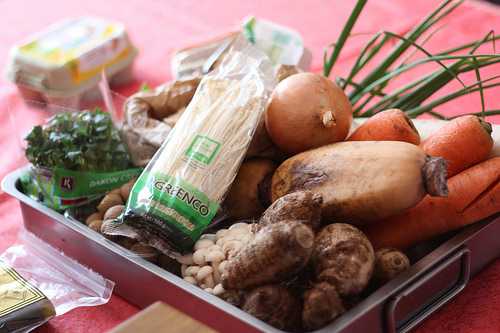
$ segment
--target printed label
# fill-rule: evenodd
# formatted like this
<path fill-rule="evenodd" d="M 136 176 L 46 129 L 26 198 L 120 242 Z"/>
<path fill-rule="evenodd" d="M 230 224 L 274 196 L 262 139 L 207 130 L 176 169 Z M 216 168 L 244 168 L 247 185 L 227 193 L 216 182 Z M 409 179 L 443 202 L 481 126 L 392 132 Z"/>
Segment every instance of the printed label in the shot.
<path fill-rule="evenodd" d="M 23 307 L 34 303 L 45 298 L 42 292 L 30 284 L 13 269 L 0 261 L 0 317 L 6 315 Z"/>
<path fill-rule="evenodd" d="M 60 210 L 85 203 L 96 198 L 101 195 L 124 184 L 133 178 L 139 175 L 142 169 L 136 168 L 121 171 L 100 173 L 90 172 L 82 172 L 56 168 L 51 170 L 40 168 L 32 168 L 32 176 L 28 181 L 29 185 L 26 191 L 33 196 L 35 196 L 46 205 L 56 210 Z"/>
<path fill-rule="evenodd" d="M 215 215 L 218 209 L 218 204 L 210 200 L 207 196 L 192 185 L 177 177 L 173 177 L 156 173 L 152 174 L 145 172 L 139 178 L 132 189 L 128 207 L 134 207 L 134 211 L 142 215 L 155 215 L 160 218 L 163 222 L 171 225 L 181 230 L 191 238 L 196 239 L 210 222 Z"/>
<path fill-rule="evenodd" d="M 217 154 L 220 149 L 221 145 L 220 143 L 205 136 L 197 135 L 193 140 L 193 141 L 189 147 L 186 152 L 186 156 L 190 157 L 208 166 L 213 160 Z"/>

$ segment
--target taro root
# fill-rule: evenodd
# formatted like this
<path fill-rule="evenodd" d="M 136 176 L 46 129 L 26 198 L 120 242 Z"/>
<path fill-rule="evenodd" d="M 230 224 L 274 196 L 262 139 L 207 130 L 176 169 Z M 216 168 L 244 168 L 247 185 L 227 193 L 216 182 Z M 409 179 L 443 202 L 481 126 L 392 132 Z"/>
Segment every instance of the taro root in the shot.
<path fill-rule="evenodd" d="M 334 286 L 327 282 L 319 282 L 304 293 L 304 301 L 302 313 L 302 321 L 304 329 L 309 330 L 313 330 L 321 328 L 346 311 L 339 295 Z"/>
<path fill-rule="evenodd" d="M 266 210 L 260 219 L 258 226 L 263 226 L 285 220 L 295 220 L 302 221 L 310 226 L 315 231 L 320 227 L 322 198 L 321 195 L 308 191 L 298 191 L 286 195 L 278 199 L 269 207 Z"/>
<path fill-rule="evenodd" d="M 314 235 L 310 227 L 298 221 L 283 221 L 265 226 L 258 231 L 250 242 L 235 256 L 229 259 L 224 268 L 221 278 L 222 285 L 226 289 L 245 289 L 269 283 L 279 282 L 296 274 L 306 265 L 310 257 L 312 251 L 314 239 Z"/>
<path fill-rule="evenodd" d="M 407 256 L 399 250 L 391 248 L 383 248 L 376 251 L 375 256 L 375 264 L 374 277 L 376 281 L 380 284 L 390 281 L 392 279 L 402 272 L 408 269 L 410 265 L 410 262 Z"/>
<path fill-rule="evenodd" d="M 333 285 L 342 297 L 354 295 L 358 294 L 364 290 L 368 284 L 373 273 L 375 258 L 373 247 L 364 234 L 359 230 L 351 225 L 338 223 L 325 226 L 316 237 L 313 252 L 311 256 L 311 262 L 314 268 L 317 280 L 327 282 Z"/>
<path fill-rule="evenodd" d="M 264 321 L 273 326 L 279 329 L 289 331 L 296 331 L 300 327 L 301 305 L 298 299 L 285 287 L 281 285 L 266 285 L 255 288 L 248 293 L 242 306 L 243 310 L 257 318 Z"/>

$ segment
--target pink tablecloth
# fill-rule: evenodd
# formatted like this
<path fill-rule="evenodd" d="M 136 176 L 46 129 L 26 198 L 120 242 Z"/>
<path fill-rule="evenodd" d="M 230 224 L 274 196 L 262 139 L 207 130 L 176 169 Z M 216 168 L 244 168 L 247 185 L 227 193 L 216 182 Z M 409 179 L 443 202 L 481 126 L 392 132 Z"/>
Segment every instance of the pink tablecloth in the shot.
<path fill-rule="evenodd" d="M 174 49 L 224 32 L 240 22 L 243 17 L 251 14 L 293 27 L 301 33 L 314 56 L 312 70 L 321 69 L 323 48 L 336 38 L 354 2 L 337 0 L 291 1 L 284 0 L 262 1 L 147 1 L 143 0 L 113 1 L 53 1 L 2 0 L 0 4 L 0 70 L 5 67 L 8 49 L 11 44 L 57 20 L 70 16 L 93 15 L 119 20 L 125 23 L 132 39 L 140 51 L 134 71 L 137 81 L 134 85 L 120 90 L 122 94 L 130 94 L 142 81 L 154 85 L 170 79 L 170 55 Z M 497 260 L 470 282 L 469 286 L 451 303 L 435 314 L 419 328 L 418 332 L 500 332 L 500 261 Z M 431 50 L 479 38 L 491 30 L 500 31 L 500 9 L 481 3 L 467 2 L 449 19 L 443 31 L 435 36 L 426 46 Z M 436 5 L 437 1 L 402 1 L 379 0 L 369 2 L 356 28 L 355 32 L 372 33 L 384 29 L 404 33 Z M 109 304 L 100 307 L 79 309 L 57 318 L 37 331 L 41 332 L 105 332 L 139 310 L 117 296 L 113 296 Z M 6 105 L 18 99 L 15 89 L 2 78 L 0 82 L 0 147 L 1 155 L 0 178 L 24 162 L 10 124 Z M 22 222 L 18 204 L 4 193 L 0 193 L 0 251 L 14 242 Z M 448 114 L 481 111 L 478 96 L 472 96 L 446 106 L 441 109 Z M 349 63 L 356 54 L 360 44 L 366 37 L 361 36 L 352 39 L 335 71 L 339 73 L 345 72 L 343 64 Z M 498 91 L 486 94 L 489 109 L 500 109 Z"/>

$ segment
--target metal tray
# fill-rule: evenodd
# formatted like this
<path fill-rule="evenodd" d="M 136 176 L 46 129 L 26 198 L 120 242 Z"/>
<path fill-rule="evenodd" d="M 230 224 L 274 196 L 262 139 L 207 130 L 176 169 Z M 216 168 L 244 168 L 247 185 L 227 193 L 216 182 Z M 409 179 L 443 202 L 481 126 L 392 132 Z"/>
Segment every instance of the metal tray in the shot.
<path fill-rule="evenodd" d="M 186 282 L 179 277 L 166 271 L 161 268 L 138 257 L 131 252 L 115 244 L 77 221 L 73 221 L 31 199 L 17 189 L 17 182 L 23 167 L 7 175 L 2 182 L 2 190 L 19 200 L 26 229 L 80 262 L 116 282 L 115 292 L 130 302 L 142 308 L 158 300 L 163 301 L 221 332 L 284 332 L 274 328 L 216 297 Z M 500 243 L 497 238 L 500 231 L 500 215 L 493 217 L 465 228 L 451 236 L 431 251 L 426 249 L 419 260 L 413 264 L 411 268 L 375 291 L 332 323 L 316 332 L 406 332 L 417 325 L 433 312 L 458 294 L 467 284 L 470 277 L 496 258 L 500 256 Z"/>

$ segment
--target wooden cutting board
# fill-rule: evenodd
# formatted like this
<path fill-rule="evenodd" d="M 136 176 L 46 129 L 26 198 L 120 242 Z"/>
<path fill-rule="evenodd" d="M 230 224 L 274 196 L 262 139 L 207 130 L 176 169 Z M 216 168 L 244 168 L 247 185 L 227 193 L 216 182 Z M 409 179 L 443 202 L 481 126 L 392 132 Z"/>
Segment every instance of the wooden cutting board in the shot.
<path fill-rule="evenodd" d="M 211 328 L 175 309 L 161 302 L 156 302 L 117 326 L 107 333 L 194 333 L 218 333 Z"/>

